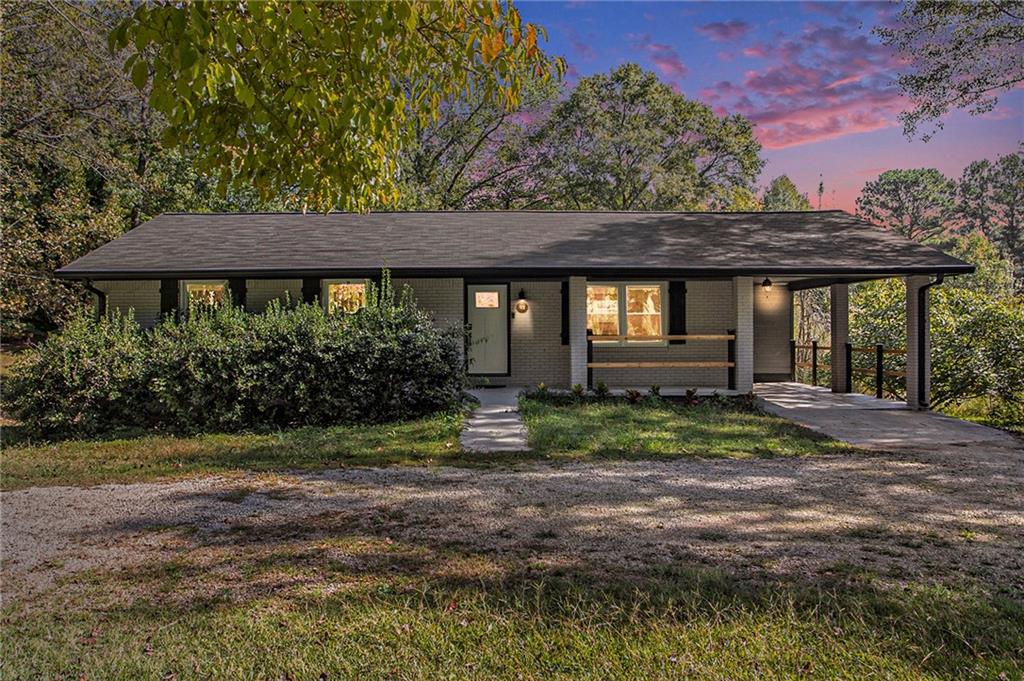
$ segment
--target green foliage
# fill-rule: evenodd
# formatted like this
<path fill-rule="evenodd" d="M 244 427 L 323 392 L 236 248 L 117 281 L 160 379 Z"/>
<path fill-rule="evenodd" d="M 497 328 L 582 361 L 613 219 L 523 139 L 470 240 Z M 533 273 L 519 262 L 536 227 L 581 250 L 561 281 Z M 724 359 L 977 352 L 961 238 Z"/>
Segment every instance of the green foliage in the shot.
<path fill-rule="evenodd" d="M 649 396 L 653 398 L 661 398 L 661 386 L 657 384 L 652 384 L 649 388 Z"/>
<path fill-rule="evenodd" d="M 414 129 L 439 116 L 443 102 L 476 90 L 512 109 L 518 104 L 525 72 L 545 77 L 565 70 L 561 60 L 551 60 L 538 48 L 544 29 L 522 21 L 511 3 L 412 2 L 404 0 L 385 3 L 302 3 L 269 0 L 256 3 L 143 4 L 111 33 L 111 47 L 130 50 L 124 67 L 138 88 L 151 87 L 149 103 L 169 119 L 164 142 L 198 150 L 196 162 L 201 171 L 220 174 L 222 187 L 255 185 L 265 199 L 285 194 L 313 209 L 363 210 L 397 201 L 397 159 L 402 148 L 413 141 Z"/>
<path fill-rule="evenodd" d="M 954 254 L 978 266 L 977 274 L 953 278 L 930 291 L 930 309 L 932 349 L 931 402 L 935 409 L 949 410 L 964 402 L 984 397 L 991 405 L 991 418 L 1001 423 L 1024 422 L 1024 309 L 1024 301 L 1013 293 L 1007 263 L 998 256 L 991 244 L 981 236 L 958 240 Z M 854 346 L 870 346 L 880 343 L 890 348 L 905 346 L 905 286 L 899 279 L 858 284 L 852 291 L 850 340 Z M 885 393 L 895 396 L 906 394 L 902 378 L 885 378 Z M 904 368 L 902 358 L 888 357 L 886 369 L 900 370 Z M 868 368 L 866 354 L 854 357 Z M 874 389 L 872 382 L 863 387 Z"/>
<path fill-rule="evenodd" d="M 975 161 L 965 168 L 958 189 L 957 219 L 959 231 L 963 234 L 981 233 L 1000 247 L 1005 256 L 1012 261 L 1017 272 L 1024 276 L 1024 153 L 1018 152 L 999 157 L 996 161 L 983 160 Z"/>
<path fill-rule="evenodd" d="M 956 184 L 942 175 L 937 169 L 886 170 L 876 180 L 866 183 L 857 202 L 857 212 L 868 220 L 913 240 L 924 241 L 943 235 L 953 215 L 955 206 Z"/>
<path fill-rule="evenodd" d="M 1020 56 L 1020 47 L 1024 42 L 1024 8 L 1018 0 L 987 0 L 981 3 L 970 0 L 912 0 L 903 6 L 894 25 L 875 28 L 883 43 L 895 49 L 898 55 L 910 68 L 897 79 L 900 87 L 913 103 L 913 108 L 900 115 L 907 137 L 915 135 L 923 123 L 932 122 L 937 130 L 942 128 L 942 117 L 953 109 L 967 109 L 975 115 L 991 111 L 998 102 L 999 94 L 1012 89 L 1024 80 L 1024 61 Z M 921 136 L 927 141 L 933 133 L 929 130 Z"/>
<path fill-rule="evenodd" d="M 79 319 L 44 342 L 33 359 L 17 369 L 6 393 L 11 413 L 24 423 L 30 433 L 41 435 L 91 435 L 129 426 L 158 427 L 190 431 L 233 431 L 264 426 L 376 423 L 413 418 L 458 406 L 463 384 L 462 338 L 457 329 L 439 332 L 406 292 L 397 301 L 386 276 L 380 289 L 369 289 L 367 306 L 355 314 L 326 314 L 319 305 L 300 305 L 290 310 L 273 303 L 265 314 L 254 315 L 229 306 L 208 310 L 193 309 L 186 322 L 164 321 L 151 332 L 140 332 L 131 319 L 119 315 L 97 322 Z"/>
<path fill-rule="evenodd" d="M 594 395 L 599 398 L 607 397 L 610 393 L 610 389 L 606 383 L 602 381 L 597 381 L 594 388 Z"/>
<path fill-rule="evenodd" d="M 785 174 L 773 179 L 764 193 L 763 200 L 763 211 L 799 211 L 810 210 L 811 206 L 806 194 L 800 194 L 795 185 Z"/>
<path fill-rule="evenodd" d="M 542 140 L 544 160 L 541 171 L 551 180 L 548 203 L 552 208 L 626 210 L 729 209 L 735 201 L 749 201 L 753 184 L 764 163 L 759 156 L 761 147 L 753 135 L 751 123 L 740 115 L 718 117 L 707 105 L 684 97 L 635 64 L 624 64 L 608 74 L 598 74 L 582 79 L 564 102 L 555 107 L 546 123 Z M 733 193 L 736 188 L 749 190 L 744 196 Z"/>
<path fill-rule="evenodd" d="M 158 142 L 165 124 L 161 115 L 148 105 L 148 92 L 139 92 L 122 69 L 122 62 L 108 51 L 107 37 L 112 26 L 130 10 L 127 4 L 67 2 L 57 6 L 45 3 L 0 3 L 5 37 L 0 43 L 0 77 L 5 104 L 0 109 L 0 220 L 4 228 L 3 270 L 0 295 L 5 337 L 44 333 L 61 326 L 90 299 L 80 283 L 54 280 L 52 272 L 152 216 L 167 211 L 252 210 L 277 207 L 262 203 L 251 186 L 220 198 L 214 182 L 194 169 L 190 150 L 164 150 Z"/>

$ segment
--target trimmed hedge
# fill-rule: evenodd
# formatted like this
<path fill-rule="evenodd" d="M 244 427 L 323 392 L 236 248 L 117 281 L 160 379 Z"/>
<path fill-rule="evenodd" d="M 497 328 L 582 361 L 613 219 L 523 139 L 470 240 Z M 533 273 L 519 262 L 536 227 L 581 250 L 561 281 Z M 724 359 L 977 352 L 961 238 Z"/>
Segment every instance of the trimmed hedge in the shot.
<path fill-rule="evenodd" d="M 396 298 L 386 273 L 380 287 L 368 285 L 366 307 L 354 314 L 327 314 L 317 303 L 287 307 L 273 302 L 263 314 L 251 314 L 232 306 L 192 311 L 187 321 L 165 320 L 150 331 L 142 331 L 130 316 L 114 315 L 98 322 L 81 316 L 44 342 L 7 382 L 4 398 L 6 411 L 22 422 L 29 435 L 85 436 L 103 434 L 133 426 L 184 431 L 232 431 L 270 426 L 375 423 L 410 419 L 459 406 L 465 382 L 463 358 L 464 329 L 439 330 L 415 304 L 407 288 Z"/>

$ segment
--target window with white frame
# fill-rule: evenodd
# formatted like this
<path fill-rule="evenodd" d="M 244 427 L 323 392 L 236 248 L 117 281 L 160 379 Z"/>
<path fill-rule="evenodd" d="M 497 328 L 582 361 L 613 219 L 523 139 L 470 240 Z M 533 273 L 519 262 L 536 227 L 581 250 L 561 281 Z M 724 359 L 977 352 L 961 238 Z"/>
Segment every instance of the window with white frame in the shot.
<path fill-rule="evenodd" d="M 323 281 L 322 299 L 329 313 L 337 312 L 354 313 L 366 305 L 366 280 L 358 279 L 335 279 Z"/>
<path fill-rule="evenodd" d="M 664 343 L 650 337 L 664 335 L 666 319 L 663 313 L 663 305 L 667 297 L 665 282 L 617 282 L 613 283 L 593 283 L 587 285 L 587 326 L 592 330 L 596 342 L 609 343 Z M 614 336 L 625 337 L 601 342 L 599 336 Z"/>

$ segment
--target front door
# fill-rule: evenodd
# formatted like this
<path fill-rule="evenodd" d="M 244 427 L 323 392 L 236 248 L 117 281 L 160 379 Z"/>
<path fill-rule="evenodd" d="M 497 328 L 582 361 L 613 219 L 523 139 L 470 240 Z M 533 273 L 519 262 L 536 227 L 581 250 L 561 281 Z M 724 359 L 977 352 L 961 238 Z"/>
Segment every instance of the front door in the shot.
<path fill-rule="evenodd" d="M 509 320 L 508 295 L 509 289 L 507 284 L 468 284 L 466 293 L 467 297 L 467 323 L 470 327 L 470 335 L 468 352 L 469 366 L 469 373 L 476 375 L 509 375 Z"/>

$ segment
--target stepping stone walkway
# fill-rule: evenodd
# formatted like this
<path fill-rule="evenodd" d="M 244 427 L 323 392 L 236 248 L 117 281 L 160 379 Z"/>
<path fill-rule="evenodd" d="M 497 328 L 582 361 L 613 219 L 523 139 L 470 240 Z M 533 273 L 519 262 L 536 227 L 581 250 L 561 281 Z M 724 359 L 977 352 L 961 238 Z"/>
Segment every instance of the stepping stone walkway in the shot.
<path fill-rule="evenodd" d="M 460 438 L 463 449 L 469 452 L 487 453 L 492 452 L 529 451 L 527 440 L 527 432 L 518 411 L 518 395 L 520 388 L 502 388 L 473 389 L 469 392 L 480 401 L 480 406 L 473 411 L 465 425 Z"/>

